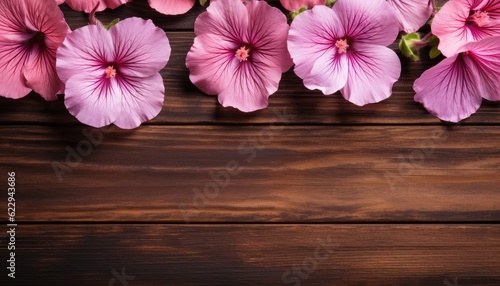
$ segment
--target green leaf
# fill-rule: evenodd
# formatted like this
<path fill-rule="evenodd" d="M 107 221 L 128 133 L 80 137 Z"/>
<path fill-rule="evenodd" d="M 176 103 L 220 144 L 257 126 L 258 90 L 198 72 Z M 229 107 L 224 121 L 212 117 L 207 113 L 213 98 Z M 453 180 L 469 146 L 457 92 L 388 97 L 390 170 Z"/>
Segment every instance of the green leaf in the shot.
<path fill-rule="evenodd" d="M 429 53 L 429 57 L 432 59 L 433 59 L 441 55 L 441 51 L 438 48 L 439 42 L 439 38 L 434 35 L 433 35 L 429 38 L 428 42 L 428 46 L 432 48 L 430 49 Z"/>
<path fill-rule="evenodd" d="M 121 19 L 117 18 L 115 19 L 109 23 L 110 24 L 104 25 L 104 27 L 107 31 L 108 30 L 119 22 L 120 20 Z"/>
<path fill-rule="evenodd" d="M 334 5 L 337 0 L 326 0 L 326 6 L 331 7 Z"/>
<path fill-rule="evenodd" d="M 205 5 L 207 2 L 207 0 L 199 0 L 199 2 L 202 6 L 206 6 Z"/>
<path fill-rule="evenodd" d="M 290 12 L 290 16 L 292 21 L 293 21 L 295 17 L 302 13 L 302 12 L 307 11 L 307 8 L 305 7 L 303 7 L 298 10 L 299 11 L 294 12 Z"/>
<path fill-rule="evenodd" d="M 432 60 L 433 59 L 439 56 L 440 54 L 441 56 L 441 52 L 437 47 L 433 47 L 430 49 L 429 56 Z"/>
<path fill-rule="evenodd" d="M 428 45 L 431 47 L 437 47 L 439 44 L 439 38 L 438 38 L 434 35 L 433 35 L 429 38 L 428 43 Z"/>

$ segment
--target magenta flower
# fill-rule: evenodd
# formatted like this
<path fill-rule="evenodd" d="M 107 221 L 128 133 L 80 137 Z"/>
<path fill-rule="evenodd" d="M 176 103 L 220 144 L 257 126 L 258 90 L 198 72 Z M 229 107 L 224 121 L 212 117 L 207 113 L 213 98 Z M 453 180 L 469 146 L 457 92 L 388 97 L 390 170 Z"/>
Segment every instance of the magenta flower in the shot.
<path fill-rule="evenodd" d="M 398 21 L 400 30 L 410 33 L 415 32 L 425 25 L 434 11 L 434 0 L 387 0 L 388 2 L 393 8 Z"/>
<path fill-rule="evenodd" d="M 70 30 L 64 19 L 63 14 L 54 0 L 0 0 L 0 96 L 17 99 L 25 96 L 33 90 L 47 100 L 57 100 L 57 94 L 63 89 L 63 84 L 57 76 L 55 68 L 55 58 L 56 50 L 61 44 Z"/>
<path fill-rule="evenodd" d="M 168 15 L 174 15 L 183 14 L 189 11 L 193 6 L 195 2 L 195 0 L 149 0 L 149 2 L 150 6 L 159 12 Z"/>
<path fill-rule="evenodd" d="M 440 39 L 439 48 L 443 54 L 448 57 L 454 55 L 460 47 L 467 43 L 477 41 L 495 35 L 500 35 L 500 0 L 449 0 L 435 16 L 431 27 L 432 33 Z"/>
<path fill-rule="evenodd" d="M 162 77 L 158 72 L 167 64 L 171 51 L 169 42 L 163 30 L 156 27 L 151 20 L 145 20 L 138 18 L 128 18 L 111 27 L 109 31 L 98 25 L 89 25 L 78 29 L 72 32 L 57 51 L 57 71 L 61 79 L 66 84 L 65 99 L 65 104 L 70 113 L 83 123 L 96 127 L 106 126 L 112 123 L 121 128 L 129 129 L 137 127 L 142 123 L 155 117 L 161 110 L 164 99 L 164 87 Z"/>
<path fill-rule="evenodd" d="M 398 34 L 398 23 L 388 3 L 384 0 L 338 0 L 332 9 L 325 6 L 316 6 L 311 10 L 306 11 L 297 16 L 291 26 L 288 39 L 288 47 L 295 64 L 295 73 L 304 80 L 304 85 L 310 89 L 319 89 L 326 95 L 335 93 L 340 90 L 344 98 L 355 104 L 360 106 L 370 103 L 378 102 L 390 96 L 393 84 L 398 80 L 401 70 L 401 66 L 398 56 L 386 46 L 394 42 Z"/>
<path fill-rule="evenodd" d="M 190 71 L 190 79 L 199 88 L 207 94 L 218 95 L 219 102 L 225 107 L 231 106 L 245 112 L 253 111 L 264 108 L 268 105 L 268 97 L 276 91 L 283 72 L 287 71 L 293 65 L 286 46 L 286 39 L 289 28 L 285 15 L 276 8 L 272 7 L 264 1 L 251 1 L 246 5 L 239 0 L 219 0 L 210 4 L 206 11 L 199 16 L 195 23 L 195 31 L 196 37 L 193 45 L 187 56 L 186 65 Z"/>
<path fill-rule="evenodd" d="M 284 8 L 289 11 L 297 11 L 304 7 L 309 9 L 316 5 L 325 5 L 326 1 L 327 0 L 280 0 L 281 3 Z"/>
<path fill-rule="evenodd" d="M 72 9 L 76 11 L 82 11 L 87 13 L 91 13 L 98 3 L 97 11 L 102 11 L 107 8 L 114 9 L 128 2 L 133 0 L 92 0 L 94 1 L 88 0 L 56 0 L 58 4 L 65 3 Z"/>
<path fill-rule="evenodd" d="M 420 78 L 416 80 L 414 84 L 415 96 L 415 101 L 422 103 L 428 111 L 442 120 L 456 122 L 468 117 L 478 110 L 483 98 L 490 100 L 500 100 L 500 83 L 498 79 L 500 78 L 500 36 L 495 36 L 484 39 L 477 42 L 472 42 L 467 44 L 460 48 L 454 56 L 445 59 L 435 66 L 424 72 Z"/>

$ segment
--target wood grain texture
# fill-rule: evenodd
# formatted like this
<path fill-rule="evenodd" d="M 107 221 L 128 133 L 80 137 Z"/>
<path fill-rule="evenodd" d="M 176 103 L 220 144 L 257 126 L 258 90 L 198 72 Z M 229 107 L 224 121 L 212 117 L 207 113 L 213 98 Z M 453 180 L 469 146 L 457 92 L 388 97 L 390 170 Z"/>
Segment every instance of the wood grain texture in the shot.
<path fill-rule="evenodd" d="M 103 143 L 91 145 L 84 133 L 94 129 L 58 126 L 2 126 L 1 155 L 8 160 L 2 169 L 17 171 L 20 203 L 18 219 L 24 221 L 183 221 L 186 215 L 190 221 L 288 222 L 410 221 L 500 221 L 500 145 L 500 128 L 485 126 L 464 126 L 454 129 L 443 126 L 430 127 L 328 126 L 224 126 L 147 126 L 134 131 L 115 131 L 92 137 Z M 62 176 L 59 182 L 53 167 L 55 161 Z M 237 164 L 237 169 L 232 167 L 227 170 L 227 164 Z"/>
<path fill-rule="evenodd" d="M 163 110 L 156 118 L 136 130 L 96 129 L 82 125 L 66 111 L 62 95 L 56 102 L 46 102 L 34 93 L 21 100 L 0 99 L 0 172 L 16 171 L 16 242 L 17 280 L 9 279 L 6 285 L 46 286 L 89 285 L 350 285 L 500 285 L 500 104 L 485 101 L 476 114 L 458 125 L 443 124 L 413 100 L 413 81 L 438 61 L 424 57 L 420 63 L 402 59 L 402 74 L 391 98 L 378 104 L 358 107 L 344 100 L 340 94 L 325 96 L 319 92 L 307 90 L 292 70 L 284 74 L 278 92 L 271 96 L 269 108 L 248 114 L 219 106 L 216 97 L 203 94 L 189 80 L 184 58 L 193 43 L 195 18 L 206 9 L 197 4 L 186 15 L 174 16 L 161 15 L 149 7 L 147 0 L 135 0 L 116 9 L 98 13 L 97 17 L 103 22 L 135 16 L 150 19 L 167 33 L 172 47 L 172 55 L 168 64 L 162 71 L 166 92 Z M 87 25 L 87 14 L 73 11 L 64 3 L 61 7 L 72 30 Z M 0 234 L 0 255 L 6 261 L 6 237 Z M 5 285 L 6 264 L 0 264 L 0 284 Z M 0 192 L 0 202 L 7 202 L 7 193 Z M 6 214 L 7 203 L 1 203 L 0 212 Z M 269 0 L 270 5 L 279 7 L 279 0 Z M 0 223 L 6 225 L 7 215 L 1 215 Z M 59 178 L 54 171 L 54 165 L 62 173 Z M 130 280 L 118 281 L 125 273 Z M 315 259 L 316 249 L 323 259 Z M 327 244 L 329 252 L 320 246 Z"/>
<path fill-rule="evenodd" d="M 18 227 L 19 242 L 17 279 L 11 285 L 49 285 L 53 286 L 80 285 L 107 285 L 114 277 L 113 270 L 136 278 L 127 281 L 129 285 L 342 285 L 449 285 L 488 285 L 500 285 L 500 227 L 492 225 L 463 225 L 459 226 L 427 225 L 258 225 L 182 225 L 178 226 L 149 224 L 127 225 L 104 224 L 100 225 L 23 225 Z M 292 272 L 297 268 L 302 278 Z M 2 267 L 0 272 L 4 274 L 6 270 Z M 116 281 L 115 285 L 123 285 Z"/>

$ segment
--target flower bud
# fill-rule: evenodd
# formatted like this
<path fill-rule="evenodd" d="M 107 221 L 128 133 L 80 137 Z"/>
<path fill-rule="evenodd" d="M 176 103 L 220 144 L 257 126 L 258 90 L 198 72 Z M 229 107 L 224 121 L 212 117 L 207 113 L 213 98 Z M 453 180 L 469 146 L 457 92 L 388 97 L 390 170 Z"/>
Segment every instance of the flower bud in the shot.
<path fill-rule="evenodd" d="M 420 59 L 418 53 L 418 49 L 419 51 L 420 47 L 425 46 L 421 40 L 420 35 L 417 33 L 411 33 L 406 35 L 402 36 L 401 40 L 399 44 L 399 48 L 403 55 L 415 61 L 417 61 Z"/>

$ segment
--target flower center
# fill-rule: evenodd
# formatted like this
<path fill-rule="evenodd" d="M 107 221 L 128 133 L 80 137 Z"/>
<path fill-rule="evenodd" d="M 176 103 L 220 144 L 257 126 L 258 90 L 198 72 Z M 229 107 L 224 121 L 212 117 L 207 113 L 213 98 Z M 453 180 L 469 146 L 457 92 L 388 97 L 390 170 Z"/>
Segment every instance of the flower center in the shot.
<path fill-rule="evenodd" d="M 235 57 L 241 61 L 239 62 L 246 61 L 247 61 L 250 55 L 250 48 L 244 45 L 237 50 L 235 54 Z"/>
<path fill-rule="evenodd" d="M 33 32 L 29 32 L 31 36 L 28 40 L 25 41 L 25 45 L 30 49 L 34 47 L 35 46 L 41 46 L 45 45 L 45 34 L 41 32 L 37 31 L 31 31 Z"/>
<path fill-rule="evenodd" d="M 115 78 L 117 73 L 117 72 L 113 65 L 111 65 L 107 67 L 105 71 L 106 77 L 107 78 Z"/>
<path fill-rule="evenodd" d="M 346 39 L 341 39 L 336 41 L 335 45 L 337 48 L 338 55 L 339 54 L 341 54 L 346 53 L 349 46 Z"/>
<path fill-rule="evenodd" d="M 472 15 L 472 19 L 477 25 L 477 26 L 481 27 L 485 25 L 489 22 L 490 18 L 488 12 L 484 12 L 479 10 Z"/>

